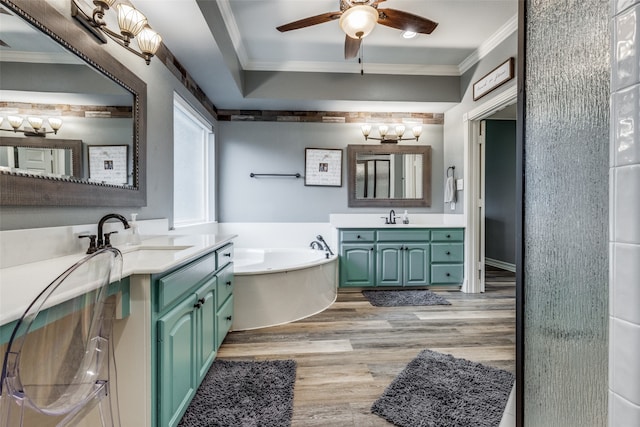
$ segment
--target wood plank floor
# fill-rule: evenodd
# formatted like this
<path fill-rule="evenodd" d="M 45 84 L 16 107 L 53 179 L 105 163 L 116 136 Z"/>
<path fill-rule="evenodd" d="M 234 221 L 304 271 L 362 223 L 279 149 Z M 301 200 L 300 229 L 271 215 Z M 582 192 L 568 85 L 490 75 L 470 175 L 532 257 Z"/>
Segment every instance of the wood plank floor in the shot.
<path fill-rule="evenodd" d="M 487 272 L 486 292 L 482 294 L 465 294 L 458 291 L 435 290 L 451 302 L 450 306 L 394 307 L 372 307 L 359 292 L 340 292 L 337 301 L 326 311 L 303 320 L 285 325 L 251 331 L 232 332 L 226 338 L 218 353 L 220 359 L 243 360 L 295 359 L 298 365 L 294 397 L 293 427 L 322 426 L 351 426 L 355 427 L 390 426 L 388 422 L 370 412 L 370 407 L 389 384 L 422 349 L 430 349 L 515 372 L 515 290 L 513 273 L 492 269 Z"/>

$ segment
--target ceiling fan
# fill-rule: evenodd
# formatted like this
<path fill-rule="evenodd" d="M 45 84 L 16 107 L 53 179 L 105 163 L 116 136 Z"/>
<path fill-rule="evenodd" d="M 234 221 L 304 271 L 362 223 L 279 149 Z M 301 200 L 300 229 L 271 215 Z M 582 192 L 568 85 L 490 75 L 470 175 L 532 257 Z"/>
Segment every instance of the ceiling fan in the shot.
<path fill-rule="evenodd" d="M 279 26 L 277 30 L 284 32 L 303 28 L 339 19 L 340 28 L 345 32 L 345 59 L 353 58 L 357 56 L 363 38 L 372 31 L 376 23 L 405 31 L 411 31 L 416 33 L 429 34 L 437 27 L 438 23 L 410 13 L 393 9 L 378 9 L 379 4 L 387 0 L 340 0 L 340 10 L 309 17 Z"/>

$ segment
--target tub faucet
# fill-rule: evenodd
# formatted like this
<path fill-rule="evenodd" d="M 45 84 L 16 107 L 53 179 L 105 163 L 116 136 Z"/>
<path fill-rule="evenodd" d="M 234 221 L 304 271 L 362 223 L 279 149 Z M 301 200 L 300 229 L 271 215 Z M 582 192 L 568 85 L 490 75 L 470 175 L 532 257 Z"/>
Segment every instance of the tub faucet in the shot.
<path fill-rule="evenodd" d="M 319 236 L 316 236 L 317 240 L 324 245 L 324 249 L 332 256 L 335 254 L 333 253 L 328 245 L 321 235 L 317 235 Z"/>
<path fill-rule="evenodd" d="M 119 214 L 112 213 L 104 216 L 99 220 L 98 224 L 97 247 L 99 249 L 111 246 L 110 239 L 110 234 L 117 233 L 117 231 L 112 232 L 103 234 L 103 226 L 106 221 L 110 219 L 117 219 L 123 223 L 125 229 L 129 229 L 130 227 L 128 222 L 125 217 Z"/>
<path fill-rule="evenodd" d="M 320 242 L 316 241 L 312 241 L 310 244 L 310 248 L 319 250 L 323 250 L 323 246 Z"/>

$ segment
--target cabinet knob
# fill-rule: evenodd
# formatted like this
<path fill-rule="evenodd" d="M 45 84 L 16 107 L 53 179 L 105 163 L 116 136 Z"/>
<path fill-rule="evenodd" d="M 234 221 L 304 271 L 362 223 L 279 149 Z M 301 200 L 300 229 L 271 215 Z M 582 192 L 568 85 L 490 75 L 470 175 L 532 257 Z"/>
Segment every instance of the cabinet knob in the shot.
<path fill-rule="evenodd" d="M 232 316 L 227 316 L 226 319 L 227 321 L 231 321 L 232 320 Z"/>
<path fill-rule="evenodd" d="M 449 250 L 448 252 L 447 250 L 446 255 L 450 255 L 451 254 Z"/>
<path fill-rule="evenodd" d="M 227 257 L 231 257 L 231 253 L 224 253 L 223 256 Z"/>
<path fill-rule="evenodd" d="M 359 235 L 357 235 L 357 239 L 361 239 L 361 236 Z"/>
<path fill-rule="evenodd" d="M 450 277 L 450 273 L 446 273 L 446 276 L 449 277 Z"/>
<path fill-rule="evenodd" d="M 201 303 L 199 302 L 195 304 L 194 303 L 194 308 L 199 309 L 201 307 Z"/>
<path fill-rule="evenodd" d="M 226 284 L 226 286 L 231 286 L 232 282 L 231 281 L 227 281 Z"/>
<path fill-rule="evenodd" d="M 201 298 L 199 300 L 198 298 L 198 302 L 201 304 L 204 304 L 205 302 L 205 298 Z"/>
<path fill-rule="evenodd" d="M 448 233 L 446 237 L 449 238 L 452 236 L 449 234 Z"/>
<path fill-rule="evenodd" d="M 370 251 L 373 251 L 375 249 L 372 247 L 371 246 Z"/>

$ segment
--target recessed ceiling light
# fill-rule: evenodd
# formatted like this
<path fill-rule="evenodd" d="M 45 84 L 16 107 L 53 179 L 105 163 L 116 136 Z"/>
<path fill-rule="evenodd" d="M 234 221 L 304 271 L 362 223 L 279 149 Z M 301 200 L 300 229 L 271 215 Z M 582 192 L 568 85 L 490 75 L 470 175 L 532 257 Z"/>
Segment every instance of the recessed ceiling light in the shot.
<path fill-rule="evenodd" d="M 409 39 L 413 38 L 417 36 L 417 33 L 413 31 L 406 31 L 402 33 L 403 38 L 408 39 Z"/>

